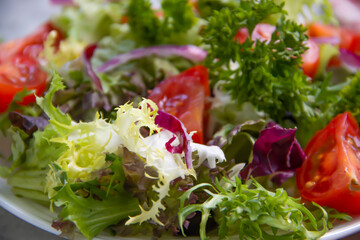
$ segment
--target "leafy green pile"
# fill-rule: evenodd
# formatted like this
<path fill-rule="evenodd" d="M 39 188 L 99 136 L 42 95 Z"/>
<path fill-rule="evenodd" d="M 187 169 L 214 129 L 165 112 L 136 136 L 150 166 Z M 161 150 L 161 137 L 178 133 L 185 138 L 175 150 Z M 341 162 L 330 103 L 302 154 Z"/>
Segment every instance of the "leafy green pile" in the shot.
<path fill-rule="evenodd" d="M 356 91 L 354 87 L 358 81 L 357 75 L 344 82 L 334 84 L 330 81 L 331 74 L 324 73 L 312 82 L 301 70 L 302 55 L 308 48 L 303 44 L 308 38 L 306 34 L 306 28 L 302 25 L 286 18 L 286 12 L 283 8 L 285 3 L 278 5 L 272 1 L 241 1 L 236 8 L 224 8 L 214 12 L 204 30 L 204 42 L 208 44 L 210 48 L 206 63 L 211 72 L 212 86 L 221 86 L 221 91 L 231 95 L 231 101 L 220 104 L 220 109 L 230 104 L 241 112 L 242 107 L 250 103 L 257 115 L 266 119 L 271 119 L 285 127 L 298 127 L 297 138 L 304 147 L 316 131 L 324 127 L 336 114 L 350 109 L 356 116 L 359 106 L 354 99 L 347 100 L 357 95 L 350 91 Z M 256 26 L 261 23 L 272 21 L 276 15 L 275 29 L 269 41 L 255 40 L 251 37 Z M 250 36 L 241 44 L 234 39 L 239 30 L 246 27 Z M 254 116 L 244 111 L 243 115 L 248 114 L 250 118 L 245 120 L 250 120 Z"/>
<path fill-rule="evenodd" d="M 301 148 L 294 136 L 296 129 L 285 129 L 281 127 L 298 127 L 297 137 L 304 146 L 313 134 L 338 113 L 348 110 L 360 121 L 360 106 L 357 101 L 360 81 L 360 73 L 340 83 L 332 83 L 330 74 L 320 73 L 312 83 L 301 70 L 302 56 L 308 48 L 303 44 L 307 39 L 306 28 L 295 21 L 294 11 L 287 15 L 287 10 L 318 4 L 327 7 L 329 2 L 304 0 L 296 3 L 288 1 L 254 0 L 243 1 L 199 0 L 195 7 L 186 0 L 163 0 L 160 11 L 153 9 L 149 0 L 102 1 L 76 0 L 74 6 L 67 6 L 53 21 L 63 32 L 66 37 L 56 50 L 53 45 L 56 37 L 49 33 L 42 56 L 48 61 L 45 67 L 53 77 L 45 97 L 37 97 L 37 106 L 21 108 L 22 114 L 11 113 L 13 125 L 10 130 L 13 142 L 10 168 L 0 167 L 0 175 L 7 178 L 15 194 L 58 207 L 59 214 L 53 226 L 61 231 L 71 233 L 77 228 L 86 238 L 91 239 L 106 230 L 119 235 L 150 234 L 159 238 L 164 232 L 178 235 L 192 232 L 186 228 L 189 223 L 199 230 L 200 238 L 206 239 L 209 233 L 224 239 L 237 234 L 242 239 L 317 239 L 332 227 L 332 220 L 351 220 L 348 216 L 315 205 L 309 206 L 292 197 L 283 189 L 269 190 L 267 176 L 263 179 L 264 187 L 254 178 L 241 180 L 237 177 L 245 164 L 252 166 L 269 159 L 254 162 L 254 146 L 267 127 L 266 122 L 275 121 L 281 131 L 291 132 L 291 137 L 278 143 L 271 133 L 262 140 L 268 153 L 287 144 L 279 156 L 287 155 L 288 159 L 277 159 L 266 166 L 264 172 L 283 171 L 289 157 L 299 156 L 295 166 L 290 169 L 292 175 L 304 157 Z M 142 47 L 161 45 L 194 45 L 203 47 L 208 53 L 205 63 L 209 70 L 212 88 L 210 119 L 207 135 L 213 136 L 208 146 L 191 142 L 193 167 L 187 168 L 184 153 L 172 152 L 178 134 L 160 129 L 155 123 L 158 108 L 153 102 L 143 99 L 163 79 L 177 74 L 195 64 L 186 58 L 149 56 L 127 62 L 110 71 L 96 74 L 102 85 L 102 90 L 96 87 L 86 68 L 83 49 L 96 42 L 90 64 L 95 70 L 114 56 Z M 255 26 L 262 23 L 274 23 L 275 29 L 269 41 L 251 39 Z M 234 39 L 240 29 L 247 28 L 250 37 L 241 43 Z M 1 130 L 7 128 L 9 124 L 4 113 L 0 119 Z M 325 21 L 332 21 L 331 11 L 324 7 Z M 217 229 L 210 231 L 206 228 L 210 221 Z M 17 109 L 14 103 L 9 112 Z"/>
<path fill-rule="evenodd" d="M 172 43 L 184 45 L 186 42 L 191 43 L 191 41 L 199 41 L 198 39 L 191 37 L 188 33 L 195 25 L 198 20 L 194 15 L 191 5 L 189 4 L 187 0 L 179 0 L 175 1 L 169 0 L 165 0 L 161 2 L 163 12 L 161 12 L 163 20 L 160 20 L 158 16 L 155 14 L 150 2 L 145 0 L 135 0 L 130 3 L 127 14 L 129 18 L 130 33 L 135 41 L 141 46 L 149 46 Z"/>

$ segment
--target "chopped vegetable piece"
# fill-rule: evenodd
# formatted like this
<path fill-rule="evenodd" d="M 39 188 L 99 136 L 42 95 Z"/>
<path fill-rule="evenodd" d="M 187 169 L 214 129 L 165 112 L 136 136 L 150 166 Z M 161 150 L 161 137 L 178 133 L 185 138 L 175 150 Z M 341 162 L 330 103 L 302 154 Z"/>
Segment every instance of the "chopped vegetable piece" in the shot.
<path fill-rule="evenodd" d="M 189 132 L 196 131 L 192 137 L 195 143 L 204 143 L 204 137 L 203 135 L 205 120 L 206 99 L 210 94 L 207 69 L 202 66 L 195 66 L 185 71 L 178 75 L 168 78 L 156 86 L 151 92 L 148 98 L 154 101 L 158 105 L 159 109 L 175 116 L 183 123 Z"/>
<path fill-rule="evenodd" d="M 176 45 L 163 45 L 157 46 L 136 49 L 132 51 L 127 53 L 121 54 L 111 59 L 98 68 L 98 72 L 104 72 L 109 71 L 115 68 L 132 60 L 150 56 L 152 55 L 165 57 L 174 55 L 183 57 L 190 60 L 194 62 L 198 62 L 202 61 L 206 58 L 207 52 L 197 46 L 189 45 L 180 46 Z"/>
<path fill-rule="evenodd" d="M 29 90 L 34 90 L 36 95 L 42 95 L 46 88 L 47 73 L 40 69 L 38 62 L 32 58 L 24 55 L 17 55 L 6 61 L 0 63 L 0 113 L 6 111 L 9 105 L 13 100 L 14 96 L 25 88 Z M 28 104 L 35 101 L 34 93 L 23 98 L 20 104 Z"/>
<path fill-rule="evenodd" d="M 95 50 L 96 50 L 97 46 L 96 44 L 93 44 L 86 47 L 83 53 L 83 59 L 84 63 L 87 73 L 93 81 L 98 90 L 103 91 L 103 90 L 100 79 L 99 78 L 94 71 L 91 63 L 91 59 L 93 55 Z"/>
<path fill-rule="evenodd" d="M 259 137 L 254 144 L 252 161 L 240 172 L 241 178 L 248 179 L 252 176 L 254 177 L 271 175 L 271 180 L 277 184 L 280 185 L 286 180 L 294 175 L 297 168 L 299 168 L 303 162 L 305 155 L 295 137 L 296 129 L 285 129 L 272 122 L 267 125 L 265 129 L 261 131 Z"/>
<path fill-rule="evenodd" d="M 159 110 L 157 115 L 155 119 L 155 124 L 156 124 L 160 127 L 170 131 L 176 135 L 170 139 L 165 145 L 167 149 L 170 153 L 180 153 L 184 152 L 185 154 L 185 159 L 187 166 L 188 170 L 192 168 L 192 156 L 190 144 L 191 140 L 190 136 L 188 134 L 186 129 L 181 121 L 172 115 L 169 114 L 160 110 Z M 176 136 L 179 141 L 179 145 L 175 146 L 170 145 L 174 140 L 175 142 Z"/>
<path fill-rule="evenodd" d="M 360 213 L 360 192 L 359 188 L 360 176 L 359 146 L 360 140 L 360 134 L 359 127 L 355 119 L 349 112 L 345 112 L 336 116 L 325 128 L 315 134 L 315 135 L 308 144 L 305 150 L 306 157 L 304 163 L 298 170 L 296 175 L 298 188 L 302 197 L 310 201 L 313 201 L 323 206 L 328 206 L 344 212 L 358 214 Z"/>

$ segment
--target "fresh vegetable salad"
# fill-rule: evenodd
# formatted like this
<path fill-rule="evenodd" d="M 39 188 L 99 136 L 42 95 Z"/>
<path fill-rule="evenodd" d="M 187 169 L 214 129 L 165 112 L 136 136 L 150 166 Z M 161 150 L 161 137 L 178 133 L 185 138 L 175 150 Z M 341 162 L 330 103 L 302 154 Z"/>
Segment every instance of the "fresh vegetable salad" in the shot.
<path fill-rule="evenodd" d="M 223 239 L 236 236 L 242 239 L 318 239 L 336 224 L 360 213 L 360 132 L 358 123 L 360 119 L 360 29 L 360 3 L 349 0 L 304 0 L 298 1 L 266 0 L 164 0 L 154 3 L 147 0 L 51 0 L 53 4 L 62 5 L 62 11 L 29 35 L 0 45 L 0 128 L 12 141 L 10 167 L 1 166 L 0 175 L 6 179 L 14 194 L 46 205 L 58 215 L 51 225 L 68 237 L 78 230 L 89 240 L 103 233 L 121 237 L 175 237 L 196 236 L 202 239 L 212 237 Z"/>

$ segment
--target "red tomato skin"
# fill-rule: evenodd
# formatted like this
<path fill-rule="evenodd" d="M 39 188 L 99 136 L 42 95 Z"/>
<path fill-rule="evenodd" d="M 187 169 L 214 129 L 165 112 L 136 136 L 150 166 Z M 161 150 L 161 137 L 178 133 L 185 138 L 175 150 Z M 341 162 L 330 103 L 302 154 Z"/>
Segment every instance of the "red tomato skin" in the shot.
<path fill-rule="evenodd" d="M 43 43 L 46 39 L 50 31 L 57 30 L 58 34 L 58 37 L 55 43 L 56 48 L 59 44 L 60 40 L 65 37 L 50 23 L 46 23 L 38 28 L 36 31 L 23 38 L 0 44 L 0 113 L 5 112 L 16 94 L 26 88 L 30 90 L 35 90 L 35 94 L 39 96 L 42 95 L 46 88 L 46 82 L 47 76 L 46 72 L 41 69 L 37 59 L 40 53 L 43 49 Z M 17 104 L 26 105 L 35 101 L 35 95 L 31 94 L 32 95 L 26 96 Z"/>
<path fill-rule="evenodd" d="M 359 126 L 354 118 L 348 111 L 337 116 L 323 129 L 317 132 L 308 144 L 305 150 L 306 157 L 304 163 L 297 171 L 296 178 L 299 191 L 303 198 L 317 203 L 323 206 L 328 206 L 334 208 L 339 211 L 354 214 L 360 214 L 360 186 L 353 183 L 359 184 L 360 176 L 360 160 L 358 156 L 360 151 L 360 137 Z"/>
<path fill-rule="evenodd" d="M 303 60 L 302 66 L 301 64 L 304 74 L 312 78 L 314 78 L 318 69 L 318 67 L 320 60 L 320 50 L 318 46 L 313 40 L 309 39 L 306 43 L 308 49 L 302 56 L 302 62 Z"/>
<path fill-rule="evenodd" d="M 22 91 L 25 87 L 30 90 L 35 90 L 35 94 L 39 96 L 42 95 L 46 88 L 47 73 L 40 69 L 38 65 L 37 61 L 32 58 L 22 55 L 18 55 L 0 65 L 0 113 L 6 111 L 6 110 L 13 99 L 16 93 Z M 35 101 L 35 95 L 31 94 L 23 98 L 23 100 L 18 104 L 25 105 Z"/>
<path fill-rule="evenodd" d="M 178 75 L 166 79 L 157 85 L 152 91 L 148 97 L 158 105 L 159 109 L 167 112 L 179 118 L 185 126 L 188 132 L 195 131 L 197 132 L 192 136 L 193 141 L 199 143 L 203 143 L 204 141 L 203 131 L 205 123 L 205 113 L 207 108 L 206 97 L 210 95 L 210 90 L 209 86 L 208 73 L 206 68 L 199 65 L 186 70 Z"/>
<path fill-rule="evenodd" d="M 17 39 L 7 42 L 0 44 L 0 63 L 16 55 L 21 54 L 37 58 L 38 54 L 42 51 L 43 47 L 43 43 L 46 39 L 48 34 L 53 30 L 56 30 L 58 33 L 58 37 L 55 43 L 56 46 L 58 46 L 60 41 L 64 38 L 63 34 L 55 27 L 50 23 L 45 23 L 33 32 L 25 37 Z"/>
<path fill-rule="evenodd" d="M 340 47 L 341 48 L 343 48 L 355 53 L 359 53 L 360 51 L 360 33 L 352 30 L 343 28 L 344 29 L 340 29 L 341 40 Z"/>
<path fill-rule="evenodd" d="M 340 37 L 340 33 L 339 29 L 333 26 L 323 24 L 319 23 L 312 23 L 308 28 L 308 35 L 311 37 Z"/>
<path fill-rule="evenodd" d="M 240 44 L 244 43 L 245 41 L 249 36 L 248 29 L 245 27 L 242 28 L 237 31 L 237 33 L 234 38 L 234 41 Z"/>
<path fill-rule="evenodd" d="M 338 56 L 335 56 L 333 57 L 329 60 L 327 67 L 329 68 L 334 67 L 340 67 L 342 65 L 341 61 Z"/>

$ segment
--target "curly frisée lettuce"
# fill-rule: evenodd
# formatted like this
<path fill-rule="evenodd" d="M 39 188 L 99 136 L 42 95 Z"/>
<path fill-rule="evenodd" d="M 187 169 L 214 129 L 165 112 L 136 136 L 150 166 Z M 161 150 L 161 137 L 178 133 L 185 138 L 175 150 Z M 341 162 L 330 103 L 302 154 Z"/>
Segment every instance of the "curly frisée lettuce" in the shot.
<path fill-rule="evenodd" d="M 53 162 L 47 177 L 47 184 L 46 188 L 49 198 L 53 200 L 56 205 L 67 205 L 66 209 L 74 207 L 71 199 L 80 197 L 71 196 L 65 201 L 59 191 L 69 192 L 67 185 L 77 184 L 79 182 L 89 182 L 98 179 L 100 172 L 109 167 L 109 163 L 106 159 L 110 153 L 121 157 L 125 149 L 137 155 L 145 163 L 145 167 L 152 167 L 156 172 L 158 176 L 147 176 L 158 180 L 152 187 L 157 197 L 151 200 L 146 207 L 139 206 L 140 214 L 129 219 L 126 224 L 140 223 L 152 219 L 156 224 L 163 225 L 158 218 L 159 211 L 165 209 L 162 200 L 168 196 L 172 181 L 190 175 L 197 177 L 192 167 L 188 168 L 184 160 L 186 151 L 191 151 L 191 144 L 181 150 L 177 146 L 177 151 L 169 151 L 169 145 L 174 146 L 180 142 L 185 141 L 178 135 L 179 129 L 161 129 L 156 123 L 157 107 L 151 100 L 142 100 L 136 109 L 131 102 L 121 106 L 116 111 L 116 119 L 110 123 L 97 114 L 93 122 L 73 122 L 69 116 L 62 113 L 59 109 L 54 107 L 51 102 L 53 96 L 56 91 L 62 88 L 61 79 L 56 73 L 49 91 L 44 98 L 37 98 L 38 103 L 48 116 L 50 124 L 58 134 L 49 140 L 53 143 L 65 145 L 66 149 L 60 157 Z M 199 161 L 203 162 L 208 158 L 211 166 L 215 165 L 215 160 L 224 162 L 225 158 L 220 148 L 213 146 L 199 146 L 193 144 L 195 153 L 199 154 Z M 80 200 L 91 204 L 95 199 L 84 200 Z M 144 137 L 141 132 L 147 130 L 148 136 Z M 164 121 L 164 116 L 157 121 L 161 125 L 160 121 Z M 66 217 L 65 219 L 73 221 L 73 217 Z M 81 232 L 82 227 L 75 221 Z M 86 233 L 85 236 L 93 236 L 93 234 Z M 68 190 L 58 190 L 64 188 Z M 104 200 L 101 204 L 105 204 Z"/>

